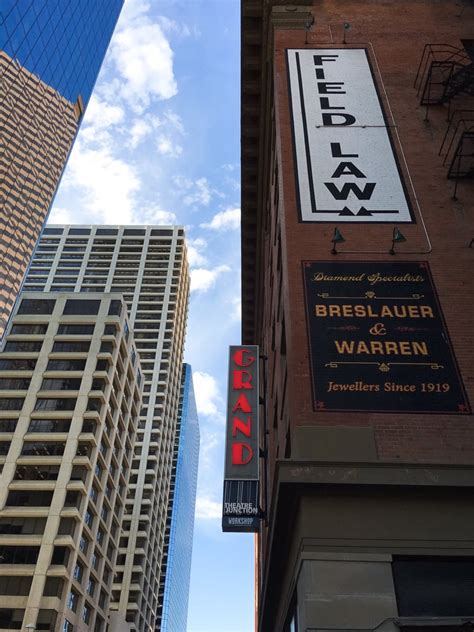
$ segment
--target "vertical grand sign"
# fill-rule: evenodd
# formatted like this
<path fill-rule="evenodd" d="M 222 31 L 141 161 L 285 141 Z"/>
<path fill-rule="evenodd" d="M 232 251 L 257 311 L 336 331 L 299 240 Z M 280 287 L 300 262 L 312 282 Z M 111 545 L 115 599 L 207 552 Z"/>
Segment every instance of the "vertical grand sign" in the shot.
<path fill-rule="evenodd" d="M 396 158 L 390 131 L 377 90 L 366 49 L 362 48 L 344 49 L 291 49 L 287 51 L 298 196 L 301 220 L 305 222 L 414 222 L 411 206 Z"/>
<path fill-rule="evenodd" d="M 223 531 L 258 532 L 259 522 L 259 428 L 258 424 L 259 398 L 258 372 L 259 368 L 259 346 L 230 346 L 229 365 L 226 440 L 222 527 Z"/>
<path fill-rule="evenodd" d="M 303 262 L 314 406 L 317 411 L 359 411 L 470 414 L 470 409 L 427 262 L 348 261 L 344 262 Z"/>

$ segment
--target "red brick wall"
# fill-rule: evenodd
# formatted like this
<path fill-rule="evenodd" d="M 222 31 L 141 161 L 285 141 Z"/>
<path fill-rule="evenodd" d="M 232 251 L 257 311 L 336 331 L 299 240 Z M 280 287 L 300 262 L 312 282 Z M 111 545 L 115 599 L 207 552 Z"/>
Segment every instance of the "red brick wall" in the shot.
<path fill-rule="evenodd" d="M 432 245 L 430 254 L 417 209 L 417 223 L 400 225 L 408 241 L 400 246 L 399 260 L 429 262 L 451 340 L 470 402 L 474 406 L 473 330 L 473 250 L 467 246 L 474 235 L 474 181 L 460 182 L 457 201 L 452 200 L 453 182 L 448 180 L 438 152 L 446 127 L 447 107 L 437 106 L 430 108 L 429 122 L 424 121 L 425 108 L 420 105 L 413 83 L 423 47 L 427 43 L 450 43 L 461 47 L 460 38 L 468 38 L 474 23 L 474 9 L 468 6 L 460 18 L 461 5 L 453 1 L 398 0 L 394 2 L 346 1 L 327 0 L 314 5 L 315 26 L 310 34 L 308 47 L 331 46 L 342 47 L 342 23 L 347 20 L 352 24 L 347 36 L 348 45 L 367 46 L 372 60 L 377 62 L 397 127 L 416 194 Z M 267 405 L 271 477 L 274 459 L 289 456 L 288 427 L 299 425 L 371 425 L 374 429 L 378 455 L 381 460 L 466 463 L 474 463 L 474 422 L 473 417 L 443 414 L 318 413 L 313 410 L 301 260 L 330 260 L 331 238 L 335 224 L 299 223 L 297 207 L 285 48 L 305 48 L 305 31 L 276 30 L 274 55 L 275 81 L 275 143 L 278 177 L 273 173 L 272 192 L 263 244 L 265 277 L 264 313 L 261 343 L 268 357 Z M 388 252 L 393 224 L 339 226 L 346 240 L 336 260 L 368 260 L 393 261 Z M 288 353 L 280 353 L 283 323 Z M 281 265 L 278 253 L 279 234 L 281 238 Z M 356 254 L 343 254 L 344 249 L 357 250 Z M 385 252 L 379 254 L 366 253 L 378 249 Z M 474 97 L 470 106 L 474 110 Z"/>

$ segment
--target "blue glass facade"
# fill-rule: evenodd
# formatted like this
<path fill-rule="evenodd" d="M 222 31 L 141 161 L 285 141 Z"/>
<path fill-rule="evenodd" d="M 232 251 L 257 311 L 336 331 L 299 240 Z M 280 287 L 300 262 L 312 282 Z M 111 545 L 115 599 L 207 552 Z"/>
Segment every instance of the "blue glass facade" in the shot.
<path fill-rule="evenodd" d="M 57 90 L 59 94 L 69 101 L 74 103 L 81 94 L 85 106 L 89 99 L 124 0 L 2 0 L 0 7 L 0 48 L 23 67 L 38 77 L 41 81 Z"/>
<path fill-rule="evenodd" d="M 13 308 L 32 254 L 48 213 L 90 96 L 124 0 L 0 0 L 0 165 L 2 202 L 0 212 L 0 340 Z"/>
<path fill-rule="evenodd" d="M 158 614 L 156 629 L 162 632 L 187 632 L 188 601 L 193 541 L 194 521 L 200 441 L 199 426 L 190 365 L 184 364 L 180 398 L 180 410 L 176 433 L 173 468 L 173 474 L 168 515 L 169 538 L 167 542 L 167 561 L 166 570 L 162 577 L 164 584 L 162 608 Z"/>

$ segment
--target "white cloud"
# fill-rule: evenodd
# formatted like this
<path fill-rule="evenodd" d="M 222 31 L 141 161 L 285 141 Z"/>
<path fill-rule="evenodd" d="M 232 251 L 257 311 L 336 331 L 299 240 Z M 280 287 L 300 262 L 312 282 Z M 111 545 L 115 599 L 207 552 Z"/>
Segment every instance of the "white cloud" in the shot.
<path fill-rule="evenodd" d="M 207 264 L 207 259 L 202 250 L 207 247 L 207 242 L 201 238 L 197 238 L 192 240 L 190 239 L 187 240 L 187 248 L 188 260 L 190 267 L 203 266 Z"/>
<path fill-rule="evenodd" d="M 134 149 L 146 138 L 156 130 L 161 130 L 156 139 L 156 148 L 160 154 L 176 157 L 182 154 L 183 148 L 175 139 L 178 136 L 185 136 L 185 130 L 181 117 L 175 112 L 171 110 L 167 110 L 161 117 L 144 113 L 140 118 L 135 118 L 128 133 L 129 137 L 127 144 L 130 148 Z"/>
<path fill-rule="evenodd" d="M 180 135 L 185 135 L 185 130 L 184 125 L 181 118 L 177 113 L 172 110 L 168 109 L 164 114 L 164 125 L 167 121 L 173 129 L 174 128 Z"/>
<path fill-rule="evenodd" d="M 238 229 L 240 225 L 241 212 L 240 208 L 232 208 L 215 214 L 210 223 L 201 224 L 201 227 L 219 231 L 234 230 Z"/>
<path fill-rule="evenodd" d="M 195 516 L 197 520 L 209 520 L 220 519 L 222 516 L 222 503 L 214 500 L 208 496 L 198 495 L 196 499 L 196 507 Z"/>
<path fill-rule="evenodd" d="M 78 139 L 70 158 L 63 182 L 63 188 L 72 188 L 81 191 L 84 196 L 83 206 L 91 213 L 98 216 L 93 219 L 98 222 L 117 224 L 128 223 L 132 220 L 134 200 L 134 195 L 140 188 L 141 184 L 133 166 L 120 159 L 113 156 L 109 148 L 104 146 L 97 149 L 93 149 L 85 145 Z"/>
<path fill-rule="evenodd" d="M 177 218 L 175 213 L 154 207 L 142 208 L 136 212 L 133 219 L 133 223 L 142 224 L 173 225 L 177 223 Z"/>
<path fill-rule="evenodd" d="M 129 132 L 130 136 L 128 144 L 134 150 L 140 143 L 147 136 L 152 132 L 152 127 L 150 123 L 143 119 L 137 119 L 132 125 Z"/>
<path fill-rule="evenodd" d="M 111 43 L 110 50 L 110 57 L 120 75 L 122 80 L 113 82 L 113 90 L 118 91 L 119 95 L 127 101 L 135 111 L 142 112 L 150 103 L 153 99 L 164 100 L 169 99 L 177 94 L 178 90 L 173 67 L 173 52 L 161 25 L 153 22 L 145 15 L 150 5 L 140 1 L 125 15 L 125 19 L 121 21 Z"/>
<path fill-rule="evenodd" d="M 201 33 L 200 33 L 199 29 L 195 26 L 191 28 L 186 24 L 168 18 L 161 15 L 158 19 L 161 25 L 165 31 L 172 32 L 182 37 L 191 37 L 189 36 L 199 37 Z"/>
<path fill-rule="evenodd" d="M 214 287 L 220 275 L 230 271 L 230 267 L 226 265 L 220 265 L 213 269 L 196 268 L 191 271 L 191 291 L 200 291 L 205 292 Z"/>
<path fill-rule="evenodd" d="M 111 128 L 121 124 L 125 118 L 125 112 L 123 108 L 117 105 L 111 105 L 96 95 L 92 95 L 86 113 L 80 136 L 82 142 L 86 142 L 98 145 L 112 145 L 112 141 Z"/>
<path fill-rule="evenodd" d="M 164 135 L 160 135 L 157 140 L 157 149 L 160 154 L 167 156 L 173 157 L 177 157 L 182 154 L 183 149 L 181 145 L 174 143 L 172 139 Z"/>
<path fill-rule="evenodd" d="M 193 181 L 187 186 L 188 192 L 183 199 L 184 204 L 188 206 L 195 204 L 206 206 L 209 204 L 212 196 L 212 191 L 208 181 L 205 177 Z"/>
<path fill-rule="evenodd" d="M 216 379 L 211 375 L 207 373 L 194 370 L 193 375 L 194 392 L 195 392 L 197 410 L 199 415 L 212 416 L 216 416 L 222 408 L 223 402 Z"/>
<path fill-rule="evenodd" d="M 53 206 L 53 207 L 47 221 L 50 224 L 64 224 L 66 225 L 74 223 L 73 213 L 69 210 L 61 207 Z"/>
<path fill-rule="evenodd" d="M 101 99 L 97 96 L 93 94 L 90 100 L 85 114 L 84 125 L 91 125 L 95 127 L 106 127 L 120 123 L 124 120 L 125 112 L 119 105 L 112 105 Z"/>
<path fill-rule="evenodd" d="M 241 298 L 240 293 L 239 295 L 235 297 L 231 300 L 232 310 L 230 313 L 230 315 L 233 321 L 239 322 L 241 321 L 242 313 L 242 309 Z"/>
<path fill-rule="evenodd" d="M 122 9 L 118 25 L 118 29 L 123 28 L 124 25 L 134 21 L 138 18 L 143 16 L 150 10 L 151 6 L 149 0 L 126 0 Z"/>

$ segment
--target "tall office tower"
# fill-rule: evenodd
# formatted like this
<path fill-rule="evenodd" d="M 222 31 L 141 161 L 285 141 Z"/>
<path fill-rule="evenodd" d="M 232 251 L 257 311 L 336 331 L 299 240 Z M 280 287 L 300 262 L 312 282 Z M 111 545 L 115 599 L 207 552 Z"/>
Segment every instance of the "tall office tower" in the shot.
<path fill-rule="evenodd" d="M 130 490 L 117 563 L 117 574 L 113 588 L 113 608 L 120 616 L 125 615 L 131 629 L 143 632 L 154 629 L 159 595 L 159 583 L 162 563 L 173 456 L 173 449 L 178 412 L 189 288 L 189 278 L 183 227 L 72 226 L 68 227 L 47 226 L 44 231 L 25 282 L 25 288 L 50 291 L 101 292 L 121 292 L 125 299 L 144 375 L 144 396 L 130 481 Z"/>
<path fill-rule="evenodd" d="M 468 394 L 473 402 L 473 290 L 474 182 L 473 134 L 474 84 L 473 7 L 471 2 L 416 0 L 346 0 L 242 0 L 242 253 L 243 343 L 260 345 L 262 389 L 261 428 L 261 507 L 267 511 L 258 535 L 258 632 L 373 630 L 381 632 L 463 626 L 472 629 L 474 560 L 474 426 Z M 239 441 L 246 442 L 242 424 L 234 427 Z M 244 460 L 237 449 L 234 472 Z"/>
<path fill-rule="evenodd" d="M 0 340 L 18 294 L 34 248 L 46 218 L 85 108 L 87 104 L 124 0 L 36 0 L 32 2 L 24 0 L 3 0 L 0 4 L 0 320 Z"/>
<path fill-rule="evenodd" d="M 141 405 L 142 377 L 124 302 L 120 294 L 23 293 L 11 323 L 0 358 L 0 447 L 1 461 L 0 488 L 0 626 L 1 630 L 105 631 L 109 615 L 113 580 Z"/>
<path fill-rule="evenodd" d="M 198 470 L 200 439 L 199 424 L 190 365 L 184 363 L 181 385 L 178 420 L 174 444 L 172 472 L 166 529 L 164 560 L 162 567 L 158 613 L 155 629 L 162 632 L 187 632 L 188 602 L 193 542 L 194 520 Z"/>

